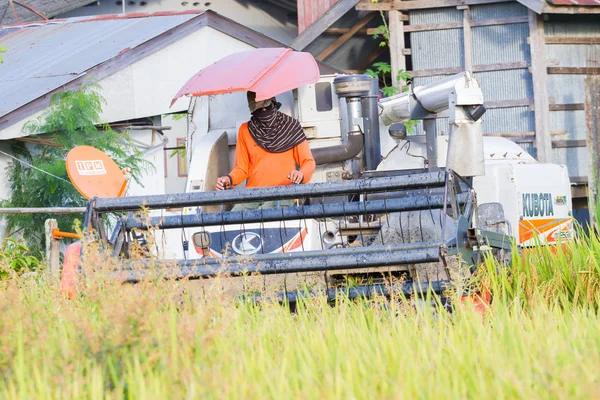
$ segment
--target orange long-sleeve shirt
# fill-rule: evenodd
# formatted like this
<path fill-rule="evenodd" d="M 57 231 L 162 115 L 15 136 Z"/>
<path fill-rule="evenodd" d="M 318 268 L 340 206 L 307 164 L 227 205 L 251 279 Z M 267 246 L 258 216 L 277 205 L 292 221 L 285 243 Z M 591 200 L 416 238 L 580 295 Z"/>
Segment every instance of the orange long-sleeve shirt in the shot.
<path fill-rule="evenodd" d="M 240 126 L 238 134 L 234 167 L 229 175 L 234 187 L 247 179 L 246 187 L 250 188 L 255 187 L 281 186 L 292 184 L 288 177 L 289 173 L 298 166 L 304 177 L 303 183 L 309 182 L 312 177 L 316 165 L 307 141 L 304 141 L 295 147 L 287 151 L 279 153 L 269 153 L 257 144 L 250 134 L 247 122 Z"/>

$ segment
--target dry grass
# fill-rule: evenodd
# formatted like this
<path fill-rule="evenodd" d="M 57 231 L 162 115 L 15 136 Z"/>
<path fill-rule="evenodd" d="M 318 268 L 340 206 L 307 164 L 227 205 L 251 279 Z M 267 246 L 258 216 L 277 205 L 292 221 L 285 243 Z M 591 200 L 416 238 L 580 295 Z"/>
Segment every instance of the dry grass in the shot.
<path fill-rule="evenodd" d="M 495 299 L 484 319 L 468 307 L 461 307 L 451 314 L 427 307 L 412 309 L 382 298 L 354 303 L 341 299 L 336 307 L 329 306 L 322 298 L 309 301 L 294 314 L 275 304 L 253 305 L 231 301 L 215 289 L 207 296 L 193 298 L 184 293 L 184 282 L 155 282 L 123 287 L 98 279 L 87 279 L 85 294 L 67 301 L 41 278 L 13 279 L 0 282 L 0 398 L 109 398 L 148 399 L 181 398 L 351 398 L 597 398 L 600 391 L 600 351 L 600 326 L 598 322 L 600 241 L 596 235 L 574 243 L 558 254 L 543 253 L 514 264 L 513 270 L 495 274 L 497 266 L 490 262 L 482 274 L 482 285 L 492 291 Z"/>

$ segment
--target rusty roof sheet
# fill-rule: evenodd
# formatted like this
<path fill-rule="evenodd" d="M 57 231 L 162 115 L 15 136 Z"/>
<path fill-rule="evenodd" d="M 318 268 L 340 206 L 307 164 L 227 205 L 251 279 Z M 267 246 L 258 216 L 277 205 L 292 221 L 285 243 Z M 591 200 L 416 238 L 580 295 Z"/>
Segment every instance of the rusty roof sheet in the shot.
<path fill-rule="evenodd" d="M 558 6 L 595 6 L 600 7 L 600 0 L 547 0 L 550 4 Z"/>
<path fill-rule="evenodd" d="M 146 42 L 199 15 L 199 12 L 189 13 L 160 12 L 149 14 L 108 15 L 47 21 L 4 27 L 0 27 L 0 43 L 8 49 L 3 55 L 4 63 L 0 65 L 0 117 L 7 114 L 85 74 L 86 71 Z"/>
<path fill-rule="evenodd" d="M 29 22 L 32 21 L 40 21 L 46 18 L 51 18 L 61 14 L 84 6 L 94 2 L 94 0 L 34 0 L 8 1 L 6 0 L 0 3 L 0 25 Z"/>

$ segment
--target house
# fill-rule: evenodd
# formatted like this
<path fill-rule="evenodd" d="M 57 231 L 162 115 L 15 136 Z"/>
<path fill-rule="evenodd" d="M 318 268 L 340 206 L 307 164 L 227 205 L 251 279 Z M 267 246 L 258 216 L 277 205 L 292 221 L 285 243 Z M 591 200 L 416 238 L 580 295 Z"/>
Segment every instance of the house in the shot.
<path fill-rule="evenodd" d="M 26 121 L 39 117 L 48 106 L 53 93 L 80 88 L 88 82 L 98 82 L 106 101 L 101 118 L 116 129 L 128 130 L 145 153 L 145 157 L 155 166 L 155 170 L 144 178 L 144 187 L 132 184 L 128 194 L 165 193 L 183 191 L 187 173 L 184 153 L 180 152 L 171 157 L 172 150 L 183 149 L 188 127 L 186 118 L 180 118 L 179 114 L 188 110 L 190 98 L 181 98 L 170 108 L 170 100 L 190 77 L 204 67 L 229 54 L 258 47 L 283 47 L 280 43 L 211 11 L 187 11 L 126 14 L 60 19 L 9 26 L 0 28 L 0 41 L 8 50 L 0 67 L 0 150 L 8 151 L 7 141 L 22 140 L 27 135 L 22 129 Z M 0 190 L 0 198 L 5 198 L 10 194 L 4 178 Z M 337 71 L 322 62 L 320 68 L 323 74 Z M 5 156 L 0 154 L 0 172 L 10 160 Z"/>

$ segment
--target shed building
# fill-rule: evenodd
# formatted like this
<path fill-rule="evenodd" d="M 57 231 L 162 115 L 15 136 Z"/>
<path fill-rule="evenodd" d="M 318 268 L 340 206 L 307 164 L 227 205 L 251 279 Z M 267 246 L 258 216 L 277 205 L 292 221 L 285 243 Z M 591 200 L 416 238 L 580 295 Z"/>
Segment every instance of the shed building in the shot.
<path fill-rule="evenodd" d="M 587 217 L 587 187 L 592 175 L 590 154 L 598 153 L 598 126 L 592 121 L 594 114 L 592 103 L 597 102 L 600 70 L 600 3 L 595 0 L 440 0 L 434 1 L 398 0 L 333 0 L 325 7 L 317 8 L 311 0 L 298 0 L 299 35 L 292 43 L 293 48 L 310 50 L 315 56 L 326 53 L 325 62 L 334 57 L 341 43 L 330 52 L 315 48 L 318 40 L 343 19 L 352 16 L 354 23 L 350 29 L 338 31 L 346 41 L 351 37 L 376 33 L 373 29 L 362 29 L 359 23 L 370 15 L 384 14 L 389 28 L 389 52 L 378 55 L 376 60 L 391 61 L 391 77 L 397 87 L 395 72 L 401 69 L 409 72 L 416 87 L 468 69 L 474 71 L 483 89 L 487 111 L 484 117 L 484 134 L 508 137 L 541 161 L 564 164 L 568 167 L 573 187 L 574 205 L 581 221 Z M 354 61 L 356 72 L 363 72 L 365 68 L 360 59 Z M 438 134 L 448 134 L 443 122 L 437 124 Z M 370 58 L 366 52 L 363 58 Z"/>

